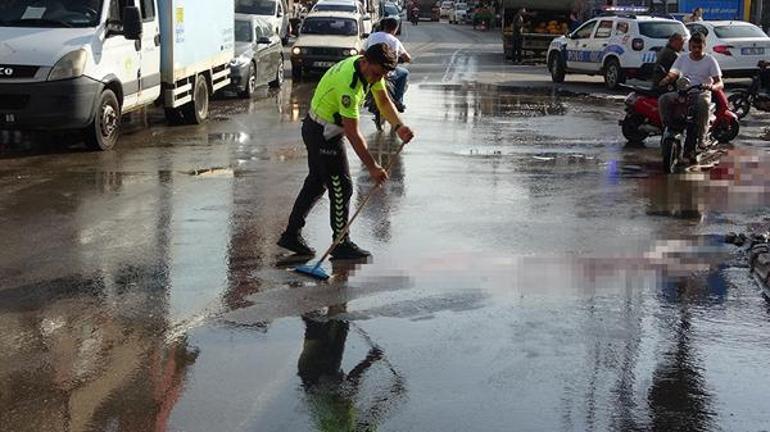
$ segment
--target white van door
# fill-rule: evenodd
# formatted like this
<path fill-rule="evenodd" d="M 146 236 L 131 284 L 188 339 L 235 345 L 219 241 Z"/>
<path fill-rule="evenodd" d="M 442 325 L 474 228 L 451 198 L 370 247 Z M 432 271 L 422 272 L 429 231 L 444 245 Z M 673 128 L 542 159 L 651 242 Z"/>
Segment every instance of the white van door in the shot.
<path fill-rule="evenodd" d="M 143 105 L 150 104 L 160 97 L 161 91 L 161 74 L 160 70 L 161 62 L 160 32 L 159 23 L 157 17 L 157 7 L 156 0 L 139 0 L 141 15 L 143 22 L 143 34 L 141 44 L 141 60 L 139 96 L 139 104 Z"/>
<path fill-rule="evenodd" d="M 114 75 L 120 82 L 123 89 L 123 99 L 122 110 L 126 112 L 137 106 L 139 91 L 139 74 L 141 63 L 141 55 L 136 42 L 126 39 L 121 33 L 109 31 L 111 27 L 118 28 L 122 26 L 122 17 L 123 9 L 132 0 L 108 0 L 108 27 L 99 63 L 107 76 Z"/>

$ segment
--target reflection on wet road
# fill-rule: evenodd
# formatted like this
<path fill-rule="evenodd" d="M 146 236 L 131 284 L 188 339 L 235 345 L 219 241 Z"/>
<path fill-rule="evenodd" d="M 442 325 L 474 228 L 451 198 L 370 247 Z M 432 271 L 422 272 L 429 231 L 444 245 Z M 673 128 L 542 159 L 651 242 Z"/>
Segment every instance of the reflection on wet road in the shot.
<path fill-rule="evenodd" d="M 768 216 L 768 154 L 756 126 L 748 126 L 715 170 L 665 177 L 658 167 L 658 147 L 651 139 L 646 148 L 626 148 L 616 124 L 623 110 L 617 100 L 514 94 L 460 82 L 464 73 L 484 67 L 485 53 L 465 62 L 462 52 L 441 67 L 452 77 L 411 85 L 406 117 L 419 136 L 397 160 L 389 183 L 376 194 L 353 229 L 353 239 L 374 252 L 373 263 L 333 267 L 335 279 L 324 285 L 292 273 L 275 243 L 306 170 L 306 162 L 298 131 L 314 84 L 304 82 L 246 103 L 229 99 L 216 103 L 213 121 L 201 127 L 166 128 L 158 117 L 124 138 L 115 152 L 94 153 L 18 147 L 0 161 L 0 281 L 0 425 L 11 431 L 342 431 L 509 430 L 517 424 L 524 430 L 763 430 L 770 422 L 766 391 L 770 383 L 769 307 L 721 234 Z M 365 119 L 364 127 L 374 154 L 385 164 L 399 143 Z M 319 250 L 328 244 L 325 202 L 310 215 L 305 237 Z M 357 200 L 373 185 L 350 151 Z"/>

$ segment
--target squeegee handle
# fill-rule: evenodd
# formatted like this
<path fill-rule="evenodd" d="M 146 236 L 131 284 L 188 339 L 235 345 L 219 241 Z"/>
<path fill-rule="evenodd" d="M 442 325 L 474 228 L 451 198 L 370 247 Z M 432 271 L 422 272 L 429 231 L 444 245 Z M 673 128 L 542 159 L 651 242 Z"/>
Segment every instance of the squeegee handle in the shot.
<path fill-rule="evenodd" d="M 358 207 L 352 217 L 348 221 L 341 231 L 336 239 L 319 260 L 315 268 L 319 268 L 324 261 L 339 244 L 341 244 L 349 232 L 352 225 L 375 192 L 381 187 L 382 183 L 374 185 L 364 198 L 362 202 Z M 403 141 L 397 151 L 393 154 L 391 154 L 390 161 L 385 169 L 388 174 L 394 165 L 396 158 L 403 150 L 406 144 Z"/>

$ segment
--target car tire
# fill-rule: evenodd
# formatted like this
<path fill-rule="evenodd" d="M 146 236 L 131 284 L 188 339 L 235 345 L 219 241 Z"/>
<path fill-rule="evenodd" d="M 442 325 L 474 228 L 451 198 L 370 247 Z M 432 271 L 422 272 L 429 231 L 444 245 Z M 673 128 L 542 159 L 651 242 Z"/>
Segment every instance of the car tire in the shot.
<path fill-rule="evenodd" d="M 209 112 L 209 90 L 206 78 L 202 75 L 198 75 L 195 79 L 193 94 L 193 101 L 182 107 L 185 119 L 192 124 L 201 124 L 207 120 Z"/>
<path fill-rule="evenodd" d="M 105 89 L 101 94 L 98 101 L 97 108 L 93 122 L 85 129 L 84 136 L 86 144 L 89 149 L 103 151 L 112 149 L 116 144 L 120 134 L 121 118 L 121 109 L 120 104 L 114 92 L 109 89 Z"/>
<path fill-rule="evenodd" d="M 277 70 L 275 79 L 268 84 L 272 88 L 278 88 L 282 87 L 284 81 L 285 71 L 285 60 L 283 56 L 281 56 L 279 66 Z"/>
<path fill-rule="evenodd" d="M 551 73 L 551 78 L 554 83 L 563 83 L 565 79 L 566 73 L 565 66 L 562 58 L 560 54 L 556 53 L 551 55 L 548 63 L 549 69 Z"/>
<path fill-rule="evenodd" d="M 604 78 L 605 84 L 608 89 L 613 90 L 617 89 L 619 85 L 625 83 L 625 78 L 622 69 L 618 60 L 614 58 L 611 58 L 606 61 L 604 69 Z"/>
<path fill-rule="evenodd" d="M 257 88 L 257 80 L 256 65 L 253 61 L 249 67 L 247 77 L 247 81 L 244 87 L 244 90 L 239 93 L 241 98 L 248 99 L 252 98 Z"/>

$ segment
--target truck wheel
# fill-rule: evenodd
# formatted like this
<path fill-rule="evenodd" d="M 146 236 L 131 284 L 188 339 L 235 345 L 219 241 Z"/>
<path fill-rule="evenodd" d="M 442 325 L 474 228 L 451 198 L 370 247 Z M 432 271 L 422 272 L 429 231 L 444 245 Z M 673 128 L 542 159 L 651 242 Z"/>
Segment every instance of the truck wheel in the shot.
<path fill-rule="evenodd" d="M 239 93 L 240 97 L 245 99 L 249 99 L 253 96 L 256 91 L 257 87 L 257 78 L 256 67 L 254 63 L 252 62 L 249 67 L 246 84 L 243 91 Z"/>
<path fill-rule="evenodd" d="M 120 134 L 121 118 L 121 108 L 115 93 L 109 89 L 105 89 L 100 96 L 94 120 L 90 126 L 85 129 L 85 140 L 88 147 L 94 150 L 108 150 L 114 147 Z"/>
<path fill-rule="evenodd" d="M 207 120 L 209 111 L 209 90 L 204 75 L 198 75 L 195 80 L 193 95 L 193 101 L 182 107 L 185 119 L 189 121 L 192 124 L 201 124 Z"/>
<path fill-rule="evenodd" d="M 613 58 L 609 58 L 606 63 L 604 70 L 604 77 L 605 83 L 608 89 L 613 90 L 617 88 L 621 84 L 625 82 L 625 78 L 621 67 L 617 59 Z"/>
<path fill-rule="evenodd" d="M 554 54 L 550 56 L 549 65 L 549 70 L 551 73 L 552 81 L 555 83 L 560 83 L 564 82 L 566 73 L 564 65 L 560 55 L 558 54 Z"/>
<path fill-rule="evenodd" d="M 280 61 L 276 75 L 275 80 L 269 83 L 269 86 L 273 88 L 278 88 L 282 87 L 284 81 L 285 69 L 285 61 L 282 55 Z"/>

